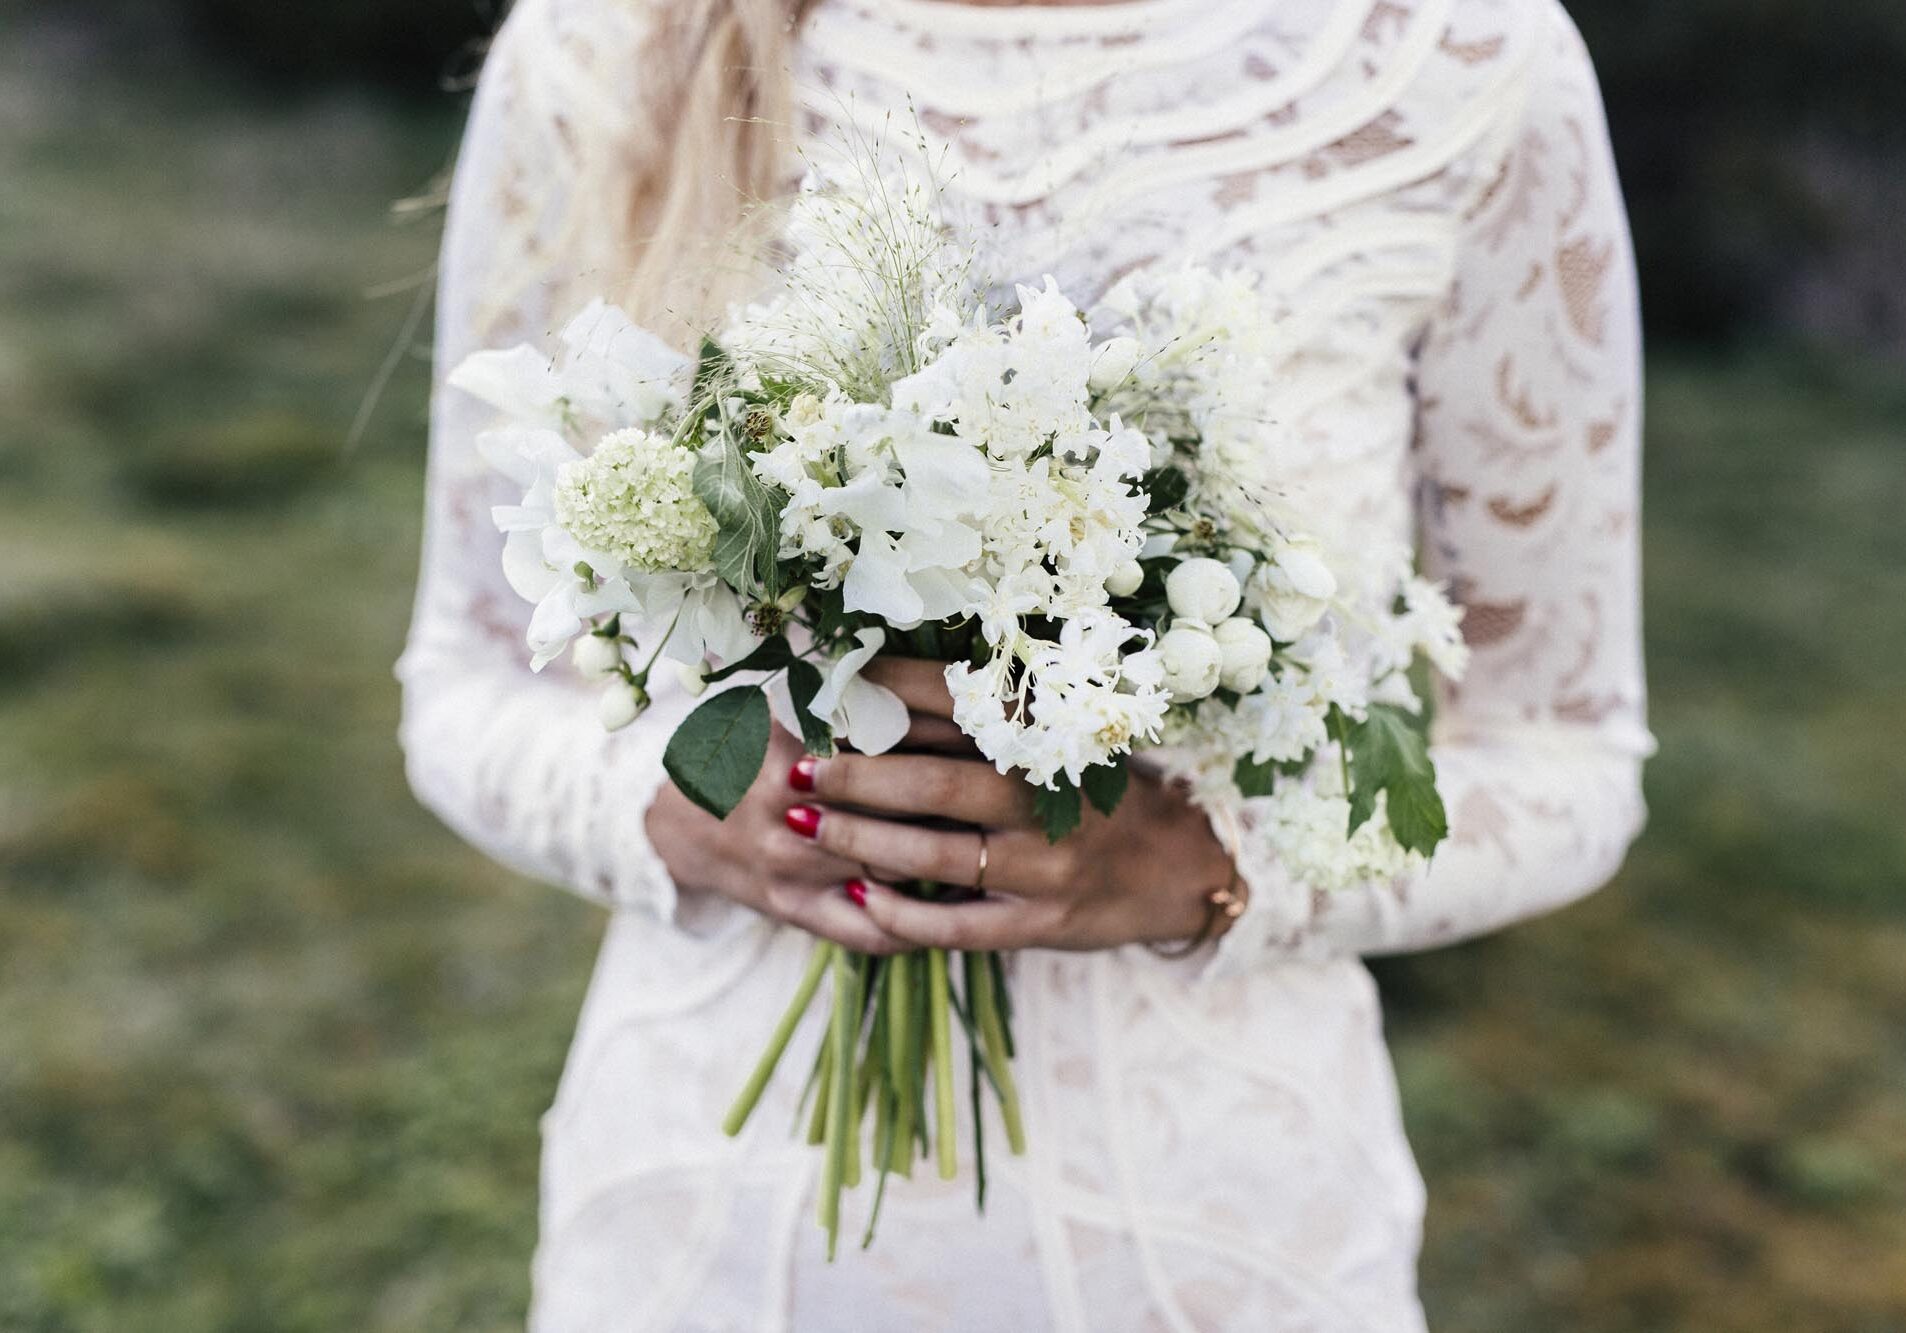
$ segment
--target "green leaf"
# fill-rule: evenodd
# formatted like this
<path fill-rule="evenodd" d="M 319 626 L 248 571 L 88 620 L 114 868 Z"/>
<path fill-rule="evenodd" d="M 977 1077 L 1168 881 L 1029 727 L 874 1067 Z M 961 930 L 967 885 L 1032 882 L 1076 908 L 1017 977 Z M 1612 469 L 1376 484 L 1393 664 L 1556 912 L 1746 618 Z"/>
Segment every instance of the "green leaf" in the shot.
<path fill-rule="evenodd" d="M 1234 770 L 1234 780 L 1241 795 L 1247 798 L 1267 797 L 1273 794 L 1280 767 L 1276 762 L 1256 763 L 1248 756 L 1239 759 Z"/>
<path fill-rule="evenodd" d="M 818 667 L 805 660 L 795 659 L 787 665 L 787 681 L 801 729 L 805 747 L 809 753 L 822 757 L 832 756 L 835 752 L 835 743 L 830 723 L 814 715 L 811 710 L 812 701 L 822 685 L 824 678 Z"/>
<path fill-rule="evenodd" d="M 721 681 L 737 673 L 745 671 L 771 671 L 783 668 L 797 660 L 786 638 L 778 634 L 765 639 L 748 655 L 707 675 L 706 680 L 711 683 Z"/>
<path fill-rule="evenodd" d="M 1085 769 L 1082 775 L 1082 792 L 1093 807 L 1106 816 L 1113 815 L 1129 784 L 1129 771 L 1122 757 L 1108 764 L 1094 765 Z"/>
<path fill-rule="evenodd" d="M 760 772 L 770 740 L 770 714 L 766 694 L 759 686 L 750 685 L 719 692 L 706 700 L 684 719 L 671 737 L 663 758 L 664 768 L 677 787 L 697 805 L 723 819 L 737 806 Z"/>
<path fill-rule="evenodd" d="M 1082 818 L 1081 792 L 1061 775 L 1056 789 L 1034 787 L 1034 807 L 1045 829 L 1049 842 L 1055 843 L 1077 828 Z"/>
<path fill-rule="evenodd" d="M 1173 465 L 1153 469 L 1144 475 L 1140 486 L 1147 497 L 1147 512 L 1152 516 L 1178 507 L 1185 499 L 1189 490 L 1189 479 L 1184 471 Z"/>
<path fill-rule="evenodd" d="M 748 457 L 733 439 L 725 436 L 710 443 L 698 457 L 692 478 L 693 489 L 717 522 L 718 533 L 713 556 L 715 568 L 725 582 L 738 591 L 749 592 L 756 586 L 764 561 L 772 563 L 778 542 L 778 509 L 766 487 L 754 475 Z"/>
<path fill-rule="evenodd" d="M 1350 817 L 1349 832 L 1353 833 L 1373 815 L 1378 792 L 1385 793 L 1389 826 L 1399 845 L 1427 856 L 1448 834 L 1447 818 L 1426 740 L 1413 717 L 1402 709 L 1387 705 L 1372 705 L 1365 720 L 1349 728 Z"/>

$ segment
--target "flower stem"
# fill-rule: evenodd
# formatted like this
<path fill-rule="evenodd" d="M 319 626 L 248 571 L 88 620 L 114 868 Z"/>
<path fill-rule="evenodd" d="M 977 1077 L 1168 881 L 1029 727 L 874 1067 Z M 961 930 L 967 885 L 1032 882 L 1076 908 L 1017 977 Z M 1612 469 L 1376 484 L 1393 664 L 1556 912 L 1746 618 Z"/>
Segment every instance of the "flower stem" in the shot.
<path fill-rule="evenodd" d="M 895 1098 L 893 1131 L 885 1164 L 890 1169 L 911 1177 L 914 1126 L 918 1108 L 919 1082 L 916 1070 L 917 1044 L 914 1027 L 916 1017 L 912 1005 L 914 955 L 903 953 L 890 957 L 885 975 L 886 1002 L 887 1076 Z"/>
<path fill-rule="evenodd" d="M 732 1137 L 738 1134 L 747 1121 L 775 1070 L 796 1027 L 808 1008 L 837 946 L 830 942 L 820 940 L 811 951 L 804 973 L 788 1006 L 748 1080 L 728 1112 L 722 1127 L 725 1134 Z"/>
<path fill-rule="evenodd" d="M 827 1235 L 827 1258 L 831 1262 L 837 1251 L 841 1192 L 852 1120 L 855 1031 L 858 1008 L 855 1002 L 853 968 L 845 951 L 837 949 L 832 955 L 831 968 L 834 992 L 834 1006 L 830 1036 L 832 1057 L 823 1168 L 817 1200 L 818 1220 Z"/>
<path fill-rule="evenodd" d="M 957 1160 L 951 1039 L 951 1003 L 946 950 L 933 949 L 928 951 L 929 1012 L 936 1105 L 935 1130 L 939 1175 L 944 1180 L 953 1180 L 957 1173 Z"/>
<path fill-rule="evenodd" d="M 998 1094 L 1010 1150 L 1015 1155 L 1023 1155 L 1026 1145 L 1019 1099 L 1011 1071 L 1009 1051 L 991 957 L 984 955 L 968 954 L 967 959 L 968 1000 L 980 1038 L 981 1054 Z"/>

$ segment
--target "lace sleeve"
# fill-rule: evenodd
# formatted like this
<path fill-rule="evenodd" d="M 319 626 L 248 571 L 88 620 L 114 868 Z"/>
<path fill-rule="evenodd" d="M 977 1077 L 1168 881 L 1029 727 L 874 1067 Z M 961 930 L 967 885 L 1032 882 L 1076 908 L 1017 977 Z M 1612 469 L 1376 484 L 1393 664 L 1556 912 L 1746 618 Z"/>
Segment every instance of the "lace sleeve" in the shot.
<path fill-rule="evenodd" d="M 1409 951 L 1470 937 L 1571 902 L 1609 880 L 1644 821 L 1639 771 L 1653 744 L 1645 725 L 1638 589 L 1639 327 L 1629 238 L 1594 74 L 1573 27 L 1556 6 L 1523 98 L 1507 158 L 1465 215 L 1452 286 L 1418 353 L 1415 459 L 1422 562 L 1463 604 L 1473 664 L 1462 686 L 1440 693 L 1433 744 L 1453 831 L 1424 873 L 1323 896 L 1281 875 L 1267 835 L 1253 835 L 1246 802 L 1241 867 L 1253 889 L 1253 904 L 1219 946 L 1211 971 L 1251 966 L 1268 951 L 1301 955 Z"/>
<path fill-rule="evenodd" d="M 489 424 L 489 409 L 443 383 L 443 375 L 471 350 L 523 341 L 549 343 L 553 327 L 607 278 L 609 257 L 590 253 L 588 229 L 569 211 L 566 196 L 579 175 L 578 142 L 614 140 L 582 122 L 629 118 L 626 72 L 642 39 L 631 7 L 523 0 L 499 33 L 477 90 L 451 192 L 441 264 L 422 570 L 409 639 L 396 671 L 403 685 L 401 736 L 411 783 L 419 799 L 472 844 L 509 866 L 611 906 L 634 906 L 677 917 L 675 887 L 644 835 L 644 814 L 664 778 L 659 759 L 667 737 L 692 703 L 672 680 L 652 680 L 655 705 L 634 727 L 609 735 L 596 720 L 594 697 L 564 659 L 532 674 L 524 634 L 531 609 L 504 581 L 490 506 L 516 499 L 504 493 L 477 454 L 475 439 Z M 723 909 L 697 901 L 691 916 Z"/>

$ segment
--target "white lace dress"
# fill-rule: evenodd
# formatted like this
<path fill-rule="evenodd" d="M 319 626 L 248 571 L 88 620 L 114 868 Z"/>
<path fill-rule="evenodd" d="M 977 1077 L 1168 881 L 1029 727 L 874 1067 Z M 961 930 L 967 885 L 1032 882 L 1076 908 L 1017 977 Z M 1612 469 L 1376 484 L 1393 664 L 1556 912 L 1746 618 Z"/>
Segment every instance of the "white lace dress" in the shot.
<path fill-rule="evenodd" d="M 1422 1325 L 1414 1278 L 1424 1195 L 1402 1131 L 1375 993 L 1358 955 L 1442 945 L 1565 904 L 1606 881 L 1643 820 L 1638 773 L 1647 752 L 1637 602 L 1638 336 L 1629 243 L 1591 66 L 1556 0 L 1157 0 L 1063 8 L 976 8 L 935 0 L 820 0 L 797 42 L 808 134 L 914 110 L 1022 279 L 1049 273 L 1086 298 L 1135 265 L 1184 261 L 1255 266 L 1286 313 L 1291 470 L 1311 480 L 1339 534 L 1415 532 L 1426 567 L 1465 603 L 1473 669 L 1439 707 L 1436 750 L 1454 833 L 1424 876 L 1324 898 L 1280 875 L 1273 848 L 1246 837 L 1253 906 L 1216 950 L 1173 964 L 1137 948 L 1091 954 L 1024 952 L 1011 963 L 1030 1154 L 993 1161 L 988 1213 L 928 1171 L 890 1187 L 877 1246 L 825 1265 L 810 1202 L 817 1155 L 788 1134 L 808 1030 L 742 1139 L 720 1136 L 719 1117 L 790 990 L 806 941 L 729 905 L 678 897 L 642 834 L 661 747 L 688 702 L 666 691 L 639 725 L 609 737 L 564 669 L 531 675 L 521 637 L 528 612 L 503 583 L 487 507 L 500 498 L 471 446 L 482 412 L 454 393 L 435 402 L 423 581 L 406 656 L 403 736 L 417 793 L 455 828 L 502 861 L 600 900 L 614 913 L 567 1067 L 548 1117 L 532 1326 L 539 1330 L 1408 1330 Z M 437 333 L 440 368 L 478 345 L 548 337 L 609 264 L 564 197 L 585 158 L 669 114 L 644 100 L 648 0 L 519 0 L 480 86 L 452 199 Z"/>

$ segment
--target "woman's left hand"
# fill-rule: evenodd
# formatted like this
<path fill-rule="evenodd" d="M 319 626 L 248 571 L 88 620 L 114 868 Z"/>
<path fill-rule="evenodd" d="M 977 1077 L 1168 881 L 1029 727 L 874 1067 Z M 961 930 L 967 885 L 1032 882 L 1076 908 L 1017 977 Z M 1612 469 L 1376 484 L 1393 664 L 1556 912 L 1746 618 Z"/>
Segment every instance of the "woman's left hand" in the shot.
<path fill-rule="evenodd" d="M 899 694 L 916 716 L 911 742 L 936 748 L 875 756 L 845 753 L 824 759 L 803 758 L 790 774 L 789 826 L 839 858 L 863 865 L 869 878 L 847 888 L 881 930 L 924 947 L 972 950 L 1028 948 L 1102 949 L 1134 942 L 1184 940 L 1205 928 L 1211 893 L 1231 882 L 1233 865 L 1202 813 L 1170 785 L 1135 772 L 1113 815 L 1103 816 L 1087 804 L 1077 830 L 1051 844 L 1034 812 L 1032 787 L 1019 774 L 1003 775 L 970 748 L 950 722 L 952 706 L 939 662 L 882 658 L 867 673 Z M 962 902 L 926 903 L 887 886 L 908 879 L 983 890 L 983 896 Z M 968 827 L 935 829 L 911 821 L 945 819 Z M 986 868 L 981 879 L 982 829 Z"/>

